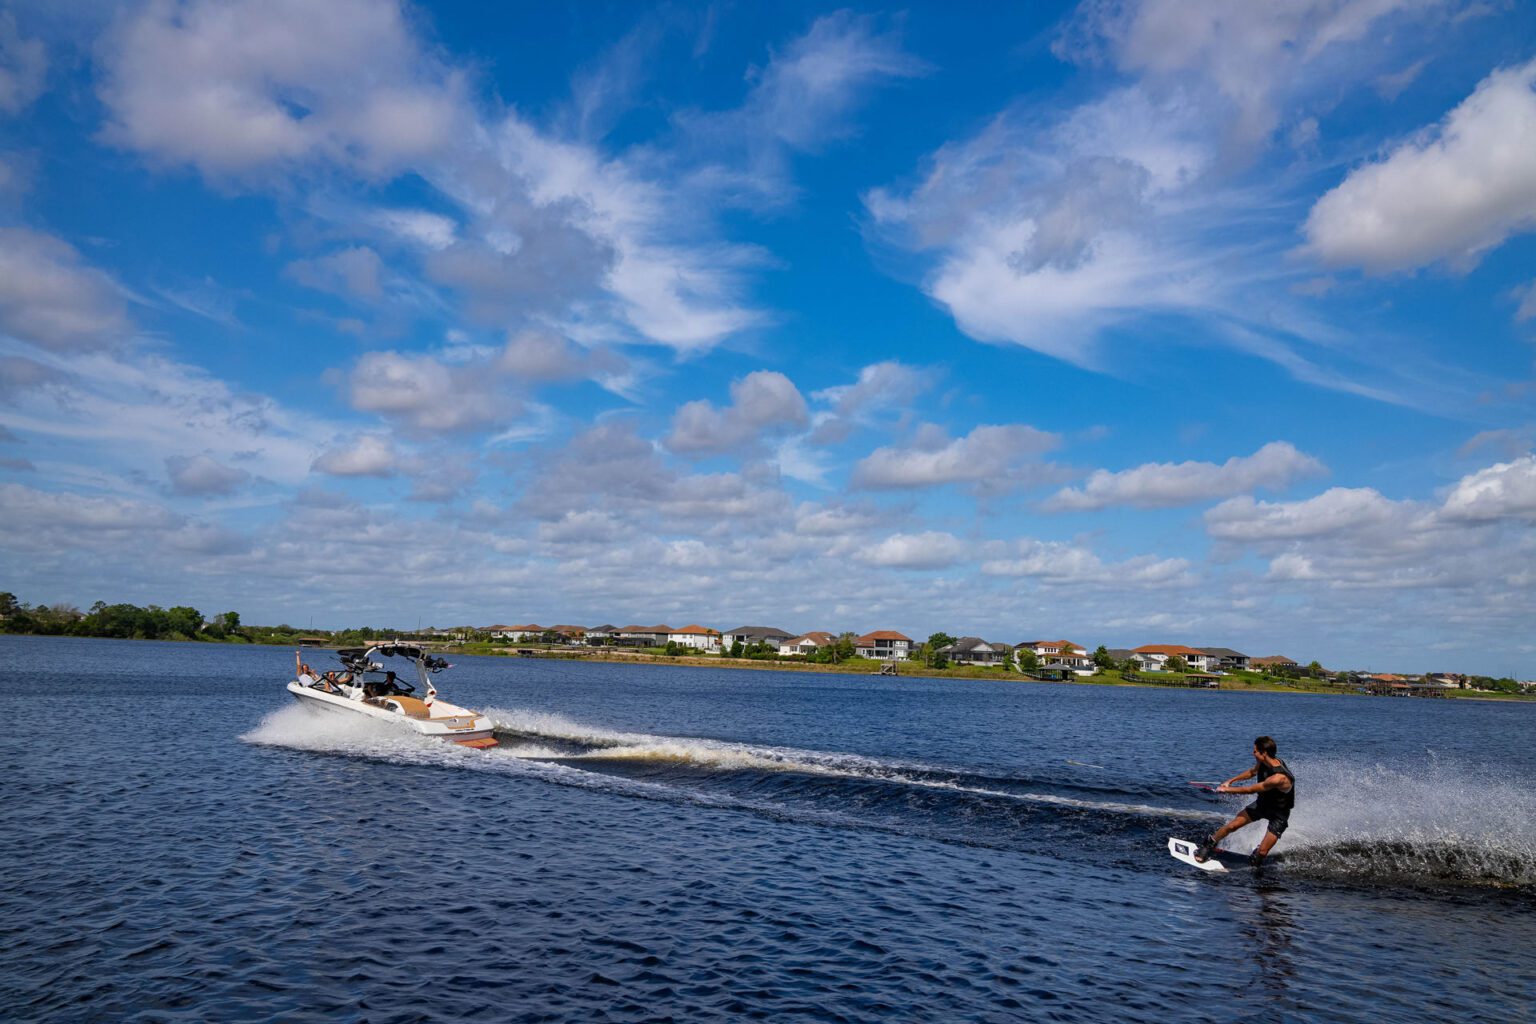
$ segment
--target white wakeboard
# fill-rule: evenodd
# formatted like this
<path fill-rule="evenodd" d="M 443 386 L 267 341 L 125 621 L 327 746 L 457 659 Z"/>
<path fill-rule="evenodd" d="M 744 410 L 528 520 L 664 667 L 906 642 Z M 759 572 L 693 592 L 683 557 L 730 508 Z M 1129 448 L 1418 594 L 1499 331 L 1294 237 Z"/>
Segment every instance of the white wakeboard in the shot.
<path fill-rule="evenodd" d="M 1195 853 L 1198 848 L 1198 843 L 1176 838 L 1168 838 L 1168 850 L 1175 859 L 1204 871 L 1216 873 L 1225 873 L 1230 870 L 1214 855 L 1209 859 L 1203 862 L 1195 859 Z"/>

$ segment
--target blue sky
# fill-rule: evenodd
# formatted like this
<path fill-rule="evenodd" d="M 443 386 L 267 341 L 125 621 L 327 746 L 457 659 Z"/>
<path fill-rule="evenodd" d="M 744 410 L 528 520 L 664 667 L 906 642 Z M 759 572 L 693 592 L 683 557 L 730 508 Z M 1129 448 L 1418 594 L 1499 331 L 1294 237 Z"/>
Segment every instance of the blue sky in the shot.
<path fill-rule="evenodd" d="M 0 6 L 0 586 L 30 601 L 180 603 L 294 624 L 691 623 L 968 634 L 1013 641 L 1062 635 L 1094 647 L 1177 641 L 1363 668 L 1536 674 L 1536 11 L 1522 4 L 1355 0 L 1268 5 L 1174 2 L 878 7 L 719 4 L 486 6 L 200 1 Z"/>

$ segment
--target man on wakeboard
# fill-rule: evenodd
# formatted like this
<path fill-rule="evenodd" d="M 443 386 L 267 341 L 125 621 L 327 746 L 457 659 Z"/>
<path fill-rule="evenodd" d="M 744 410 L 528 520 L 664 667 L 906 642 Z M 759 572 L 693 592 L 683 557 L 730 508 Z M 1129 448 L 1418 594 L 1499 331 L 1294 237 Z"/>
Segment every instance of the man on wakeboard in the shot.
<path fill-rule="evenodd" d="M 1288 827 L 1290 813 L 1295 804 L 1295 776 L 1283 760 L 1277 758 L 1277 743 L 1267 735 L 1255 739 L 1253 751 L 1255 762 L 1253 767 L 1216 787 L 1218 793 L 1257 794 L 1257 799 L 1209 837 L 1194 853 L 1195 860 L 1203 862 L 1211 857 L 1221 841 L 1229 834 L 1259 819 L 1265 819 L 1268 824 L 1266 834 L 1250 856 L 1250 864 L 1257 869 Z M 1237 786 L 1233 784 L 1249 778 L 1257 780 L 1253 785 Z"/>

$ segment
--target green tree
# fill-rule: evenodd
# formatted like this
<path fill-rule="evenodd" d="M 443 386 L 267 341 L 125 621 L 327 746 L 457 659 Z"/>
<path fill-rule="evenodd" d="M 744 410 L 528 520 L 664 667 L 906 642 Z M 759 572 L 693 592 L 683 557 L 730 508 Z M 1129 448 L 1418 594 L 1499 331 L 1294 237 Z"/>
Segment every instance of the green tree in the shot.
<path fill-rule="evenodd" d="M 1321 678 L 1326 672 L 1318 661 L 1312 660 L 1307 667 L 1308 674 L 1315 678 Z"/>
<path fill-rule="evenodd" d="M 1165 668 L 1168 672 L 1181 673 L 1187 671 L 1187 664 L 1183 658 L 1177 655 L 1168 658 L 1165 664 Z"/>
<path fill-rule="evenodd" d="M 744 645 L 741 640 L 737 639 L 731 644 L 728 656 L 732 658 L 739 658 L 743 657 Z"/>
<path fill-rule="evenodd" d="M 201 612 L 194 608 L 187 606 L 174 606 L 166 612 L 168 631 L 177 634 L 190 638 L 195 637 L 203 628 L 204 620 Z"/>
<path fill-rule="evenodd" d="M 0 619 L 6 619 L 16 614 L 23 609 L 15 595 L 9 592 L 0 592 Z"/>
<path fill-rule="evenodd" d="M 955 638 L 944 632 L 937 632 L 930 635 L 924 645 L 923 658 L 924 662 L 928 667 L 937 668 L 945 668 L 948 663 L 948 657 L 941 649 L 957 642 Z"/>
<path fill-rule="evenodd" d="M 1096 649 L 1092 657 L 1093 662 L 1099 669 L 1108 669 L 1114 666 L 1113 660 L 1109 654 L 1107 647 L 1101 644 Z"/>
<path fill-rule="evenodd" d="M 1033 650 L 1024 646 L 1017 651 L 1017 660 L 1021 671 L 1028 672 L 1033 672 L 1037 670 L 1039 666 L 1039 659 Z"/>

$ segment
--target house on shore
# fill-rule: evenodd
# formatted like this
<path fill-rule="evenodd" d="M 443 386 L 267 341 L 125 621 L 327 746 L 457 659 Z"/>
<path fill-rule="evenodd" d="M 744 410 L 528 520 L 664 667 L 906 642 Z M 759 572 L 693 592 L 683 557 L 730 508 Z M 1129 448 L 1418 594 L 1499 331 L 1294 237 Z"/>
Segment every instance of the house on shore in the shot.
<path fill-rule="evenodd" d="M 1299 667 L 1296 661 L 1283 656 L 1263 656 L 1250 659 L 1250 665 L 1254 670 L 1267 672 L 1278 670 L 1294 670 Z"/>
<path fill-rule="evenodd" d="M 962 637 L 954 642 L 939 649 L 937 653 L 942 654 L 953 664 L 985 665 L 999 665 L 1008 666 L 1012 661 L 1014 648 L 1011 644 L 989 642 L 977 637 Z"/>
<path fill-rule="evenodd" d="M 610 623 L 598 626 L 591 627 L 585 630 L 583 636 L 586 643 L 591 646 L 601 646 L 610 645 L 616 641 L 618 629 Z"/>
<path fill-rule="evenodd" d="M 523 624 L 521 625 L 498 625 L 489 627 L 487 631 L 493 639 L 502 639 L 514 641 L 521 641 L 529 639 L 537 639 L 544 633 L 545 629 L 537 624 Z"/>
<path fill-rule="evenodd" d="M 795 635 L 776 627 L 756 626 L 742 626 L 722 633 L 721 640 L 723 649 L 727 651 L 738 642 L 745 646 L 760 643 L 766 643 L 777 647 L 784 642 L 793 639 Z"/>
<path fill-rule="evenodd" d="M 1204 672 L 1210 669 L 1214 660 L 1212 656 L 1200 649 L 1178 644 L 1150 644 L 1133 649 L 1132 655 L 1145 671 L 1166 671 L 1169 660 L 1175 657 L 1180 658 L 1190 670 Z"/>
<path fill-rule="evenodd" d="M 721 635 L 718 631 L 695 624 L 691 624 L 672 631 L 668 636 L 668 642 L 693 649 L 708 652 L 719 652 L 721 645 Z"/>
<path fill-rule="evenodd" d="M 566 624 L 549 627 L 547 631 L 551 631 L 561 636 L 565 644 L 579 644 L 584 641 L 586 630 L 583 626 Z"/>
<path fill-rule="evenodd" d="M 670 626 L 662 624 L 654 626 L 628 625 L 619 628 L 616 642 L 625 646 L 645 647 L 664 646 L 673 631 Z"/>
<path fill-rule="evenodd" d="M 860 657 L 872 659 L 903 661 L 909 659 L 913 642 L 912 639 L 896 631 L 880 630 L 859 637 L 855 643 L 856 654 Z"/>
<path fill-rule="evenodd" d="M 1232 649 L 1221 647 L 1202 647 L 1198 649 L 1217 661 L 1212 665 L 1212 670 L 1217 669 L 1223 671 L 1242 671 L 1248 669 L 1250 660 L 1246 655 Z"/>
<path fill-rule="evenodd" d="M 808 656 L 835 643 L 836 638 L 833 634 L 823 631 L 812 631 L 782 642 L 779 646 L 779 652 L 781 656 Z"/>
<path fill-rule="evenodd" d="M 1106 649 L 1107 656 L 1117 665 L 1122 665 L 1127 662 L 1131 662 L 1136 660 L 1134 652 L 1129 649 Z"/>
<path fill-rule="evenodd" d="M 1080 656 L 1087 656 L 1088 652 L 1085 648 L 1070 641 L 1060 640 L 1049 641 L 1045 640 L 1027 641 L 1016 646 L 1016 650 L 1028 649 L 1033 652 L 1040 662 L 1052 661 L 1064 654 Z"/>

